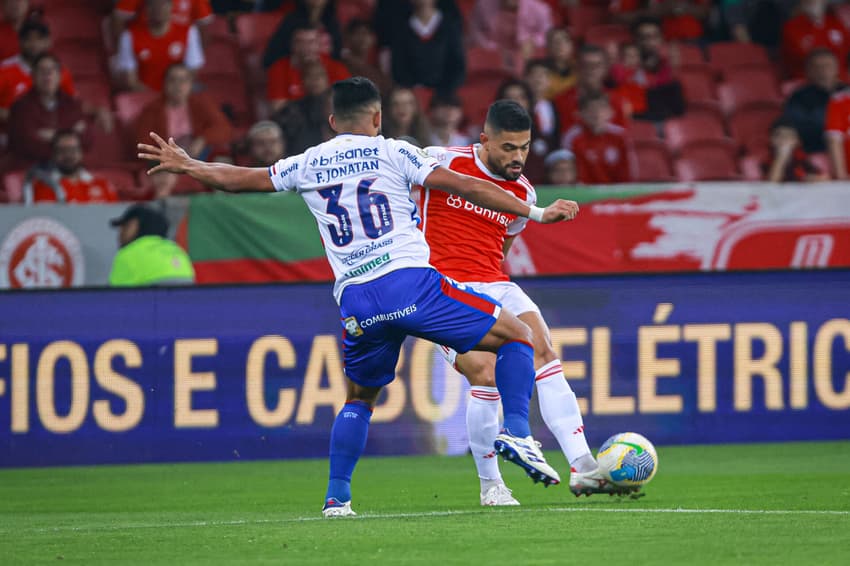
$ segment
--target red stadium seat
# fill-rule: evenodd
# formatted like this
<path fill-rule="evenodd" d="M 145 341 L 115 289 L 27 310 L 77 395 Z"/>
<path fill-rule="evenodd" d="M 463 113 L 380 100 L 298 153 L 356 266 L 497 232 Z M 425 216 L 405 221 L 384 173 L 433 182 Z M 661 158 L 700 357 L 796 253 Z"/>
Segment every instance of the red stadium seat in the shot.
<path fill-rule="evenodd" d="M 742 65 L 759 64 L 770 65 L 770 60 L 766 51 L 762 46 L 753 43 L 735 42 L 719 42 L 709 45 L 708 52 L 708 58 L 709 62 L 717 71 L 721 72 L 724 68 Z"/>
<path fill-rule="evenodd" d="M 483 72 L 504 73 L 505 67 L 503 60 L 503 51 L 496 49 L 489 49 L 481 47 L 471 47 L 466 50 L 466 62 L 468 74 Z"/>
<path fill-rule="evenodd" d="M 135 158 L 135 143 L 148 140 L 135 140 L 135 130 L 116 122 L 114 131 L 107 133 L 95 124 L 88 123 L 92 134 L 92 145 L 86 152 L 84 162 L 88 168 L 107 168 L 126 165 L 129 169 L 144 167 L 143 163 Z"/>
<path fill-rule="evenodd" d="M 273 34 L 281 20 L 281 15 L 272 13 L 246 13 L 238 16 L 236 20 L 236 27 L 239 45 L 245 51 L 256 53 L 262 53 L 268 41 Z"/>
<path fill-rule="evenodd" d="M 749 181 L 760 181 L 764 180 L 764 175 L 762 169 L 762 163 L 760 157 L 753 155 L 746 155 L 739 160 L 739 167 L 743 176 L 743 179 Z"/>
<path fill-rule="evenodd" d="M 584 36 L 585 31 L 595 26 L 606 24 L 608 17 L 608 10 L 606 6 L 602 5 L 595 5 L 579 4 L 577 5 L 570 5 L 567 9 L 567 23 L 573 35 L 579 38 Z"/>
<path fill-rule="evenodd" d="M 8 203 L 20 203 L 23 199 L 23 186 L 26 173 L 23 171 L 13 171 L 6 173 L 3 177 L 3 183 L 5 190 L 5 197 Z"/>
<path fill-rule="evenodd" d="M 631 41 L 632 37 L 630 30 L 625 26 L 617 24 L 607 24 L 603 25 L 598 25 L 588 29 L 584 34 L 584 40 L 585 44 L 591 44 L 610 49 L 615 46 Z"/>
<path fill-rule="evenodd" d="M 226 41 L 235 42 L 236 39 L 231 29 L 228 19 L 224 17 L 215 17 L 212 21 L 205 26 L 205 35 L 207 39 L 214 42 L 219 41 Z"/>
<path fill-rule="evenodd" d="M 100 77 L 104 78 L 108 77 L 103 47 L 99 44 L 85 43 L 66 39 L 56 44 L 54 52 L 62 65 L 68 69 L 75 81 L 83 77 Z"/>
<path fill-rule="evenodd" d="M 79 99 L 86 103 L 101 107 L 109 108 L 112 104 L 111 95 L 111 88 L 110 84 L 106 78 L 94 77 L 81 77 L 75 79 L 75 86 Z"/>
<path fill-rule="evenodd" d="M 659 139 L 658 131 L 654 123 L 643 120 L 633 120 L 626 126 L 626 134 L 627 138 L 633 141 L 658 141 Z"/>
<path fill-rule="evenodd" d="M 836 5 L 832 5 L 836 15 L 841 21 L 846 28 L 850 29 L 850 4 L 842 3 Z"/>
<path fill-rule="evenodd" d="M 669 46 L 668 51 L 668 56 L 675 65 L 679 67 L 688 66 L 707 66 L 703 51 L 699 46 L 686 43 L 674 43 Z"/>
<path fill-rule="evenodd" d="M 745 82 L 750 83 L 759 82 L 770 86 L 778 97 L 780 90 L 780 86 L 775 67 L 771 65 L 750 64 L 738 65 L 725 68 L 723 75 L 723 82 Z"/>
<path fill-rule="evenodd" d="M 663 142 L 659 141 L 634 141 L 632 152 L 636 182 L 674 182 L 675 178 L 671 169 L 669 153 Z"/>
<path fill-rule="evenodd" d="M 753 104 L 770 103 L 780 104 L 781 100 L 777 85 L 764 77 L 755 76 L 751 77 L 743 76 L 735 80 L 724 82 L 718 86 L 718 96 L 722 110 L 727 114 L 731 114 Z"/>
<path fill-rule="evenodd" d="M 688 66 L 679 69 L 676 74 L 682 86 L 684 93 L 685 99 L 688 103 L 696 101 L 700 101 L 709 100 L 713 101 L 717 100 L 715 88 L 715 82 L 713 73 L 707 68 L 693 67 Z"/>
<path fill-rule="evenodd" d="M 751 153 L 759 149 L 767 147 L 770 135 L 769 131 L 771 125 L 781 113 L 781 107 L 773 104 L 766 104 L 762 105 L 751 105 L 730 117 L 729 122 L 729 128 L 733 138 L 740 147 Z"/>
<path fill-rule="evenodd" d="M 463 104 L 464 115 L 471 125 L 483 125 L 487 111 L 499 87 L 504 80 L 504 74 L 480 74 L 468 77 L 457 93 Z"/>
<path fill-rule="evenodd" d="M 132 127 L 132 126 L 144 107 L 159 96 L 158 93 L 150 91 L 140 91 L 138 92 L 124 92 L 119 94 L 114 97 L 117 118 L 119 123 L 126 127 Z"/>
<path fill-rule="evenodd" d="M 45 12 L 45 20 L 51 32 L 51 37 L 55 44 L 69 39 L 97 45 L 102 44 L 101 35 L 101 27 L 102 15 L 92 9 L 84 2 L 64 2 L 52 4 Z"/>
<path fill-rule="evenodd" d="M 346 25 L 353 19 L 359 19 L 367 21 L 371 21 L 374 7 L 370 1 L 366 0 L 350 0 L 346 1 L 338 2 L 336 8 L 338 21 L 341 29 L 345 29 Z"/>
<path fill-rule="evenodd" d="M 737 170 L 735 158 L 728 145 L 709 142 L 703 142 L 698 145 L 689 146 L 674 163 L 674 168 L 677 178 L 682 182 L 705 181 L 728 181 L 739 180 L 741 177 Z"/>
<path fill-rule="evenodd" d="M 198 76 L 202 79 L 206 77 L 214 77 L 229 76 L 234 82 L 234 84 L 243 82 L 243 65 L 240 59 L 235 46 L 229 42 L 223 41 L 216 41 L 211 43 L 204 48 L 205 54 L 205 65 L 198 71 Z"/>
<path fill-rule="evenodd" d="M 226 114 L 228 114 L 234 123 L 244 125 L 253 123 L 253 110 L 243 83 L 234 81 L 233 77 L 221 76 L 219 77 L 207 77 L 200 80 L 204 90 Z"/>
<path fill-rule="evenodd" d="M 667 120 L 664 125 L 665 138 L 668 147 L 672 153 L 678 154 L 691 145 L 708 140 L 726 143 L 732 143 L 725 132 L 723 123 L 711 114 L 702 112 L 692 112 L 677 118 Z"/>

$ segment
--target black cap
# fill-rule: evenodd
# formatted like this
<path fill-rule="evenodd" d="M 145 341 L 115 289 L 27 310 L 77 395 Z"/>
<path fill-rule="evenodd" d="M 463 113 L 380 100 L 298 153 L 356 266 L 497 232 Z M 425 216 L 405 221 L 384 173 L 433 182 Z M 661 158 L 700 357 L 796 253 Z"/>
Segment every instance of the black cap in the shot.
<path fill-rule="evenodd" d="M 114 227 L 120 226 L 132 219 L 138 219 L 139 227 L 138 236 L 157 235 L 157 236 L 166 237 L 169 228 L 168 221 L 162 213 L 140 204 L 136 204 L 127 208 L 120 217 L 111 220 L 110 225 Z"/>

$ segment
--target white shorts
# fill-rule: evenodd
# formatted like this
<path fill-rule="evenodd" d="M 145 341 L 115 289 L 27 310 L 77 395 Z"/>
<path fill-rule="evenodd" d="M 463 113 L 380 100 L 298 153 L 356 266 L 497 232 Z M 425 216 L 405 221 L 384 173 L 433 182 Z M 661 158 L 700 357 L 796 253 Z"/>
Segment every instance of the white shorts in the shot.
<path fill-rule="evenodd" d="M 510 281 L 486 282 L 461 283 L 476 292 L 486 294 L 500 302 L 503 308 L 516 316 L 529 312 L 540 314 L 539 308 L 518 285 Z M 439 349 L 445 359 L 456 369 L 457 352 L 451 348 L 441 345 Z"/>

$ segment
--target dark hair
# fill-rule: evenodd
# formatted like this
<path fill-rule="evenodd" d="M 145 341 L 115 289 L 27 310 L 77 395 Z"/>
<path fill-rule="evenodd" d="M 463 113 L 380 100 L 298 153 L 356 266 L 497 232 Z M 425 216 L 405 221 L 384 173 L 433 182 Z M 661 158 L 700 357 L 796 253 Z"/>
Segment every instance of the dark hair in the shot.
<path fill-rule="evenodd" d="M 169 65 L 166 70 L 163 76 L 168 77 L 173 70 L 178 69 L 183 69 L 187 71 L 191 72 L 184 62 L 179 61 Z"/>
<path fill-rule="evenodd" d="M 339 119 L 348 119 L 372 104 L 381 102 L 381 95 L 373 82 L 365 77 L 358 76 L 335 82 L 332 86 L 332 95 L 333 113 Z"/>
<path fill-rule="evenodd" d="M 572 41 L 572 35 L 568 29 L 564 27 L 552 27 L 547 31 L 545 36 L 545 40 L 547 44 L 551 41 L 552 37 L 558 33 L 562 32 L 566 34 L 568 38 Z"/>
<path fill-rule="evenodd" d="M 41 37 L 46 37 L 50 35 L 50 31 L 48 26 L 40 20 L 36 19 L 27 19 L 22 25 L 18 33 L 18 37 L 22 39 L 26 37 L 31 33 L 38 33 Z"/>
<path fill-rule="evenodd" d="M 535 68 L 540 67 L 548 71 L 553 71 L 552 66 L 547 59 L 537 58 L 539 59 L 532 59 L 527 62 L 524 69 L 524 74 L 527 75 L 531 70 Z"/>
<path fill-rule="evenodd" d="M 534 94 L 527 82 L 519 79 L 507 79 L 501 83 L 494 100 L 500 100 L 507 99 L 506 92 L 513 87 L 518 87 L 522 89 L 529 103 L 529 109 L 533 108 L 536 102 Z"/>
<path fill-rule="evenodd" d="M 74 137 L 81 145 L 81 138 L 80 134 L 76 131 L 72 129 L 61 129 L 56 131 L 51 141 L 51 150 L 54 151 L 58 143 L 62 138 L 69 137 Z"/>
<path fill-rule="evenodd" d="M 837 58 L 833 51 L 825 47 L 816 47 L 807 54 L 805 58 L 805 65 L 807 66 L 816 58 L 822 56 L 829 56 L 837 59 Z M 850 59 L 847 60 L 850 61 Z"/>
<path fill-rule="evenodd" d="M 435 94 L 431 99 L 429 103 L 429 109 L 432 109 L 443 106 L 459 107 L 463 107 L 461 100 L 456 94 L 452 93 L 453 94 Z"/>
<path fill-rule="evenodd" d="M 638 31 L 642 26 L 647 25 L 652 25 L 656 27 L 660 30 L 662 29 L 662 22 L 657 18 L 649 16 L 638 18 L 633 24 L 632 23 L 630 30 L 633 36 L 636 36 Z"/>
<path fill-rule="evenodd" d="M 578 106 L 579 110 L 583 110 L 589 105 L 594 102 L 600 102 L 610 103 L 608 95 L 604 92 L 591 92 L 583 95 L 579 98 Z"/>
<path fill-rule="evenodd" d="M 606 50 L 602 47 L 594 44 L 584 44 L 579 50 L 577 54 L 577 59 L 580 59 L 582 56 L 590 54 L 597 54 L 601 55 L 607 59 L 607 54 Z"/>
<path fill-rule="evenodd" d="M 347 23 L 345 30 L 346 34 L 349 34 L 358 29 L 362 28 L 366 28 L 372 31 L 372 27 L 370 23 L 366 20 L 358 18 L 353 18 Z"/>
<path fill-rule="evenodd" d="M 497 133 L 505 131 L 512 132 L 518 132 L 530 130 L 532 126 L 532 121 L 530 115 L 524 108 L 514 101 L 505 99 L 495 101 L 489 108 L 485 123 L 491 129 L 493 133 Z"/>

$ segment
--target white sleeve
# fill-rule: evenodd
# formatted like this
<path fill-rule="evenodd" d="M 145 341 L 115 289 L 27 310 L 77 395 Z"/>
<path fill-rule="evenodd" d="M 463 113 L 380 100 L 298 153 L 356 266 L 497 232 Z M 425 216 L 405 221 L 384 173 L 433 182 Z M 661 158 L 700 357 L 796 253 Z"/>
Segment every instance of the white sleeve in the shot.
<path fill-rule="evenodd" d="M 138 65 L 134 51 L 132 36 L 127 29 L 121 33 L 119 40 L 118 50 L 115 61 L 116 69 L 120 71 L 135 71 Z"/>
<path fill-rule="evenodd" d="M 519 216 L 507 226 L 506 235 L 509 237 L 514 237 L 524 230 L 529 220 L 527 217 Z M 520 183 L 526 187 L 527 191 L 526 198 L 524 202 L 530 206 L 536 205 L 537 199 L 536 192 L 531 184 L 527 181 L 520 180 Z"/>
<path fill-rule="evenodd" d="M 279 160 L 269 168 L 269 174 L 276 192 L 287 191 L 298 191 L 297 181 L 298 172 L 304 170 L 305 163 L 304 154 L 300 154 Z"/>
<path fill-rule="evenodd" d="M 205 60 L 199 31 L 195 25 L 191 25 L 187 37 L 187 45 L 184 63 L 189 70 L 197 70 L 204 66 Z"/>
<path fill-rule="evenodd" d="M 440 166 L 438 160 L 432 156 L 423 149 L 418 148 L 407 142 L 400 140 L 387 140 L 389 149 L 391 154 L 389 158 L 392 163 L 397 166 L 402 173 L 405 179 L 412 185 L 424 185 L 425 180 L 432 171 Z"/>

